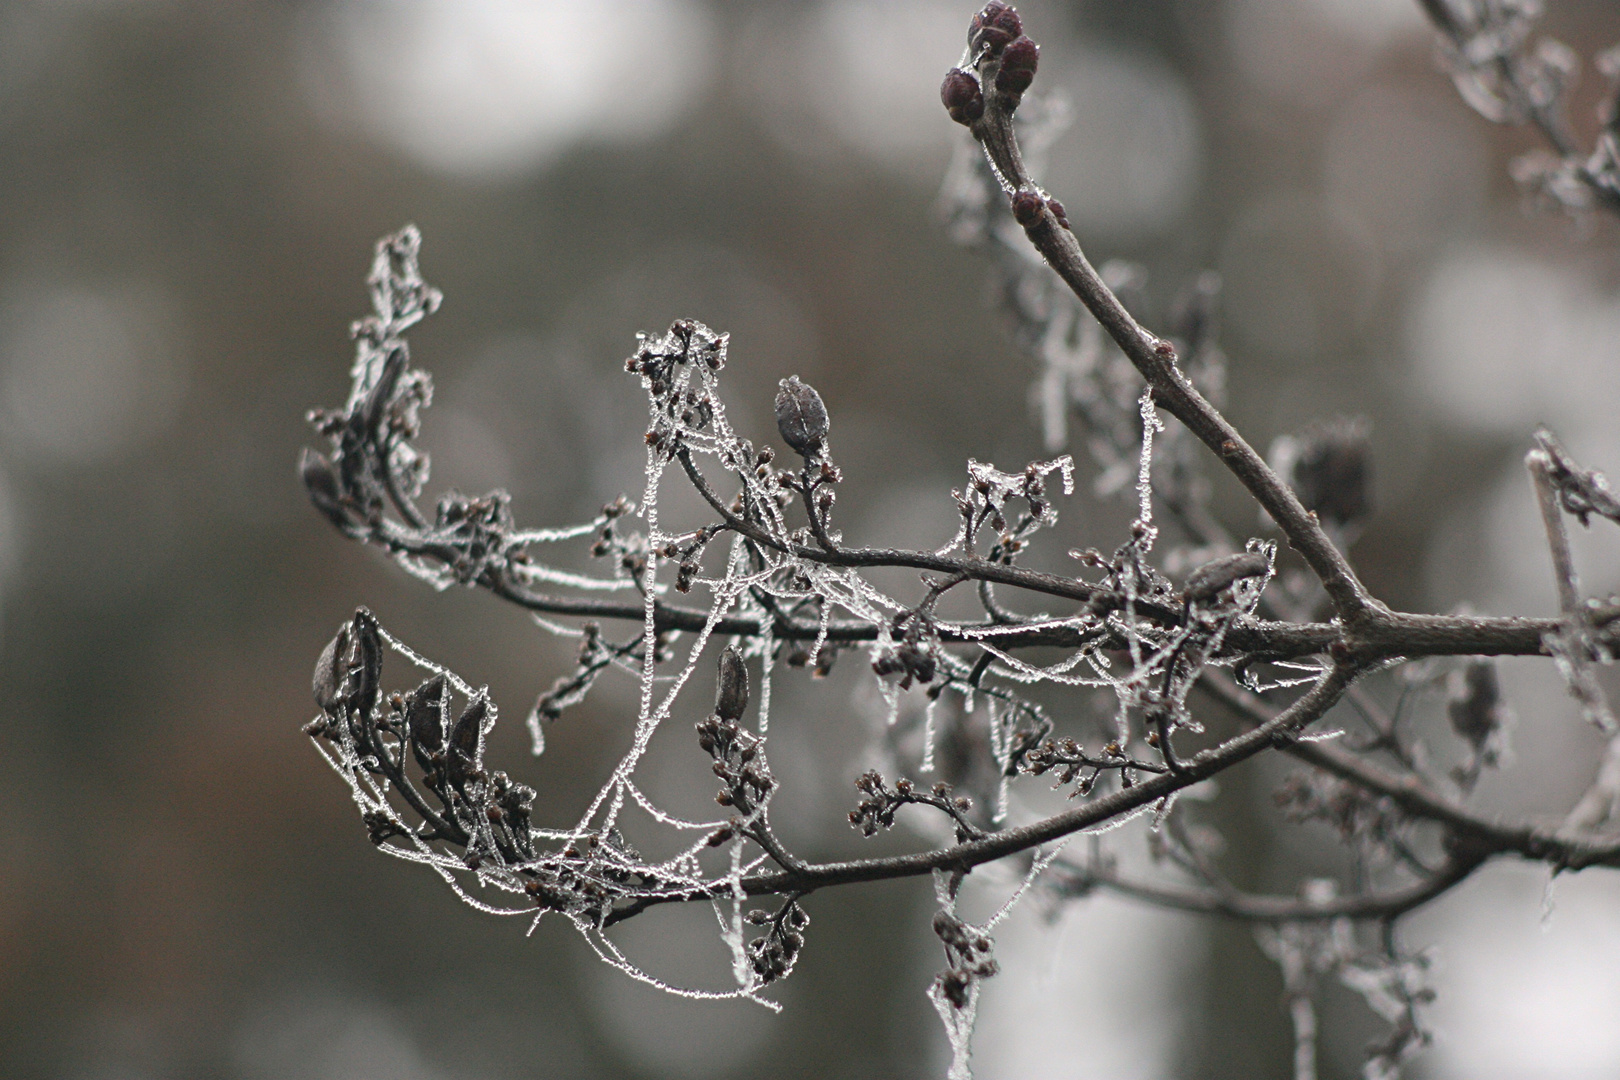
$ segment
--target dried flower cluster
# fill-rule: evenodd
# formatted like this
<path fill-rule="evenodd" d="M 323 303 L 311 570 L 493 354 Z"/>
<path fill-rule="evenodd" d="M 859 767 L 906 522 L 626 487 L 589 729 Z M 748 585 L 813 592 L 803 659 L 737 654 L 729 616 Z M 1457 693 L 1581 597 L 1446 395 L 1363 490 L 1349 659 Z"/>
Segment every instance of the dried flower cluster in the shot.
<path fill-rule="evenodd" d="M 1391 1028 L 1367 1060 L 1366 1076 L 1389 1077 L 1424 1043 L 1425 957 L 1402 946 L 1395 921 L 1501 855 L 1539 860 L 1559 871 L 1620 864 L 1620 729 L 1593 673 L 1620 645 L 1620 601 L 1581 595 L 1564 520 L 1620 519 L 1620 504 L 1603 475 L 1579 466 L 1547 431 L 1527 459 L 1541 499 L 1563 614 L 1555 620 L 1395 613 L 1368 593 L 1344 552 L 1371 512 L 1368 425 L 1335 419 L 1277 443 L 1267 462 L 1219 412 L 1225 360 L 1216 341 L 1217 278 L 1202 274 L 1179 296 L 1167 335 L 1147 332 L 1119 299 L 1146 286 L 1140 269 L 1089 264 L 1061 205 L 1035 183 L 1019 137 L 1039 139 L 1047 116 L 1014 119 L 1036 77 L 1039 50 L 1012 7 L 992 1 L 970 19 L 965 52 L 940 89 L 944 107 L 983 151 L 956 164 L 943 197 L 953 235 L 988 254 L 1015 334 L 1043 366 L 1039 389 L 1047 447 L 1057 455 L 1074 437 L 1096 466 L 1096 493 L 1129 498 L 1136 517 L 1113 551 L 1048 552 L 1040 542 L 1075 483 L 1067 454 L 1008 471 L 969 460 L 955 535 L 938 548 L 856 547 L 834 522 L 839 483 L 825 402 L 795 375 L 782 380 L 774 412 L 791 467 L 731 427 L 720 388 L 729 340 L 692 318 L 640 338 L 626 365 L 648 399 L 645 488 L 575 527 L 527 530 L 514 523 L 507 494 L 444 495 L 430 514 L 418 506 L 430 463 L 416 441 L 433 383 L 411 365 L 404 333 L 440 303 L 419 272 L 419 236 L 411 227 L 379 243 L 346 406 L 311 415 L 328 448 L 304 453 L 301 473 L 314 505 L 337 527 L 437 587 L 473 585 L 532 612 L 545 629 L 580 638 L 577 665 L 541 697 L 528 719 L 535 745 L 614 668 L 641 686 L 631 745 L 572 826 L 534 824 L 534 792 L 483 760 L 496 709 L 488 694 L 408 649 L 362 609 L 342 625 L 315 668 L 316 719 L 305 729 L 351 790 L 373 844 L 435 870 L 470 904 L 494 912 L 566 917 L 607 961 L 651 983 L 612 942 L 611 927 L 658 904 L 710 903 L 733 961 L 735 987 L 679 994 L 752 997 L 790 973 L 806 942 L 806 898 L 821 889 L 933 873 L 945 967 L 929 991 L 953 1044 L 952 1076 L 966 1076 L 979 984 L 997 973 L 991 928 L 1031 888 L 1058 902 L 1105 888 L 1160 905 L 1253 921 L 1284 973 L 1301 1077 L 1314 1075 L 1316 984 L 1329 976 L 1359 992 Z M 864 772 L 849 822 L 866 837 L 891 828 L 904 808 L 947 829 L 941 844 L 907 854 L 816 865 L 791 854 L 771 829 L 770 688 L 783 665 L 826 673 L 840 653 L 865 651 L 882 709 L 876 743 L 891 775 L 936 774 L 928 783 Z M 1591 158 L 1575 161 L 1556 121 L 1568 58 L 1547 46 L 1526 52 L 1532 6 L 1522 0 L 1424 1 L 1442 31 L 1442 53 L 1465 96 L 1494 120 L 1528 119 L 1557 137 L 1560 180 L 1543 185 L 1567 204 L 1618 206 L 1612 126 Z M 1492 657 L 1549 656 L 1584 712 L 1615 748 L 1563 825 L 1497 821 L 1467 805 L 1482 770 L 1501 766 L 1509 722 Z M 1174 796 L 1253 756 L 1287 753 L 1304 765 L 1276 794 L 1290 820 L 1328 824 L 1347 849 L 1343 879 L 1301 881 L 1297 895 L 1246 894 L 1220 875 L 1221 840 Z M 662 810 L 636 782 L 650 739 L 671 718 L 696 723 L 696 743 L 718 781 L 718 818 L 692 821 Z M 1100 837 L 1080 857 L 1064 846 L 1147 813 L 1161 879 L 1128 878 Z M 977 869 L 1006 860 L 1020 866 L 1022 882 L 998 916 L 977 927 L 956 914 L 958 889 Z M 1240 481 L 1276 536 L 1235 536 L 1210 505 L 1210 463 Z M 1450 722 L 1455 768 L 1437 773 L 1402 721 L 1425 707 Z M 621 818 L 630 805 L 684 841 L 668 858 L 640 855 Z M 666 521 L 661 496 L 671 480 L 691 486 L 706 509 L 697 521 Z M 577 540 L 601 568 L 588 574 L 547 564 L 542 548 Z M 427 674 L 413 689 L 386 691 L 382 659 L 391 650 Z M 868 571 L 899 567 L 921 572 L 915 596 L 882 591 Z M 694 707 L 683 691 L 702 665 L 717 671 L 713 708 Z M 939 602 L 955 589 L 976 595 L 977 615 L 946 618 Z M 1314 733 L 1332 709 L 1348 730 Z M 780 898 L 774 912 L 746 905 L 764 895 Z"/>

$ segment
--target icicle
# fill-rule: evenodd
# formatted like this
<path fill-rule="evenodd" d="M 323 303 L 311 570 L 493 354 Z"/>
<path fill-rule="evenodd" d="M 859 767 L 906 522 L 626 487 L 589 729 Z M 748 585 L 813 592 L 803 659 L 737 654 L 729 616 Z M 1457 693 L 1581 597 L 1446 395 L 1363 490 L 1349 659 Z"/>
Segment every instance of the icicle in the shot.
<path fill-rule="evenodd" d="M 941 698 L 937 697 L 929 702 L 925 709 L 923 735 L 923 749 L 919 771 L 924 774 L 931 774 L 935 767 L 934 751 L 936 712 Z"/>
<path fill-rule="evenodd" d="M 1143 431 L 1137 478 L 1137 490 L 1139 506 L 1138 523 L 1142 529 L 1141 551 L 1145 553 L 1151 550 L 1158 531 L 1152 524 L 1152 461 L 1154 434 L 1164 430 L 1164 425 L 1157 415 L 1151 387 L 1145 387 L 1139 400 L 1139 409 Z"/>

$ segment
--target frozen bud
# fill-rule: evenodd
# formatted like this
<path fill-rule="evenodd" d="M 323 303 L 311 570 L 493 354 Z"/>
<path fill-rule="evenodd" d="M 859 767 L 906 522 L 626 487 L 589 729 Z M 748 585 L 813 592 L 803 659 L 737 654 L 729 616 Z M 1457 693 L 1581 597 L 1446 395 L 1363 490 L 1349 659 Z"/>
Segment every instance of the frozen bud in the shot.
<path fill-rule="evenodd" d="M 1020 37 L 1009 44 L 1002 53 L 1001 66 L 996 76 L 995 87 L 999 92 L 1014 98 L 1020 97 L 1032 83 L 1038 66 L 1039 46 L 1029 38 Z"/>
<path fill-rule="evenodd" d="M 718 662 L 718 680 L 715 712 L 724 721 L 735 721 L 740 719 L 748 704 L 749 688 L 749 678 L 745 662 L 739 650 L 734 646 L 727 646 L 720 654 Z"/>
<path fill-rule="evenodd" d="M 1256 552 L 1245 552 L 1215 559 L 1197 568 L 1188 576 L 1184 591 L 1187 601 L 1206 602 L 1212 600 L 1222 591 L 1242 579 L 1263 576 L 1270 571 L 1270 562 L 1265 556 Z"/>
<path fill-rule="evenodd" d="M 968 39 L 970 50 L 975 54 L 987 49 L 992 55 L 998 53 L 1022 34 L 1021 20 L 1015 8 L 996 0 L 992 0 L 971 20 Z"/>
<path fill-rule="evenodd" d="M 313 675 L 313 689 L 316 702 L 325 713 L 335 714 L 341 702 L 346 660 L 349 652 L 349 638 L 348 625 L 346 622 L 324 649 L 319 658 Z"/>
<path fill-rule="evenodd" d="M 969 125 L 983 115 L 984 101 L 980 83 L 973 75 L 959 68 L 951 68 L 941 86 L 941 99 L 951 119 L 963 125 Z"/>
<path fill-rule="evenodd" d="M 342 528 L 350 523 L 350 517 L 344 506 L 337 473 L 329 460 L 319 452 L 305 448 L 302 453 L 300 461 L 300 475 L 313 505 L 334 524 Z"/>
<path fill-rule="evenodd" d="M 1273 468 L 1289 483 L 1306 509 L 1315 512 L 1321 520 L 1341 528 L 1362 522 L 1371 512 L 1370 423 L 1362 417 L 1352 420 L 1338 420 L 1315 426 L 1299 436 L 1281 436 L 1273 443 L 1270 456 Z"/>
<path fill-rule="evenodd" d="M 1017 223 L 1026 228 L 1034 225 L 1040 220 L 1046 205 L 1044 200 L 1037 192 L 1030 190 L 1021 190 L 1013 195 L 1010 203 L 1012 212 Z"/>
<path fill-rule="evenodd" d="M 775 414 L 782 439 L 795 451 L 806 458 L 818 455 L 822 450 L 830 425 L 828 414 L 818 393 L 810 386 L 801 382 L 796 375 L 780 382 L 781 389 L 775 400 Z"/>

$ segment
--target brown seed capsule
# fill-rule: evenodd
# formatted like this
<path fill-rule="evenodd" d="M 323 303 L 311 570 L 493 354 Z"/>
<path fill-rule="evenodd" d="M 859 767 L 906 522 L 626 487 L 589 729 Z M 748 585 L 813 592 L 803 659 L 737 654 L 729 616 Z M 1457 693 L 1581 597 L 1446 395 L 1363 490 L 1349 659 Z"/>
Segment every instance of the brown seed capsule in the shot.
<path fill-rule="evenodd" d="M 305 448 L 300 459 L 300 475 L 313 505 L 340 529 L 350 524 L 350 517 L 343 504 L 337 473 L 329 460 L 319 452 Z"/>
<path fill-rule="evenodd" d="M 735 646 L 727 646 L 719 655 L 717 696 L 715 710 L 720 719 L 733 722 L 740 719 L 747 706 L 749 693 L 749 679 L 746 665 L 740 652 Z"/>
<path fill-rule="evenodd" d="M 404 706 L 407 727 L 415 755 L 424 768 L 429 767 L 429 755 L 441 749 L 443 744 L 447 700 L 445 694 L 446 680 L 443 674 L 436 674 L 407 695 Z"/>
<path fill-rule="evenodd" d="M 984 101 L 980 83 L 973 75 L 959 68 L 952 68 L 945 77 L 940 89 L 941 99 L 951 119 L 963 125 L 969 125 L 983 115 Z"/>
<path fill-rule="evenodd" d="M 828 414 L 818 393 L 795 375 L 781 381 L 781 388 L 775 400 L 775 414 L 782 439 L 795 451 L 808 459 L 822 453 L 830 425 Z"/>
<path fill-rule="evenodd" d="M 1045 207 L 1045 202 L 1037 192 L 1029 190 L 1022 190 L 1013 195 L 1011 201 L 1011 209 L 1018 224 L 1027 228 L 1035 224 L 1040 220 Z"/>
<path fill-rule="evenodd" d="M 1370 448 L 1370 424 L 1363 418 L 1350 420 L 1342 419 L 1314 426 L 1301 435 L 1281 437 L 1273 443 L 1270 457 L 1274 467 L 1291 486 L 1307 510 L 1316 512 L 1321 519 L 1340 527 L 1358 525 L 1372 512 L 1372 474 Z"/>
<path fill-rule="evenodd" d="M 353 662 L 349 670 L 349 707 L 358 717 L 369 717 L 375 706 L 380 689 L 381 645 L 378 624 L 370 612 L 362 608 L 357 610 L 350 626 L 350 636 L 354 644 Z"/>
<path fill-rule="evenodd" d="M 451 731 L 448 758 L 450 781 L 459 787 L 480 768 L 483 743 L 483 729 L 488 710 L 488 700 L 482 694 L 472 699 L 456 721 Z"/>
<path fill-rule="evenodd" d="M 1448 690 L 1447 712 L 1453 732 L 1471 744 L 1477 754 L 1485 750 L 1492 735 L 1507 722 L 1508 712 L 1502 700 L 1494 663 L 1489 660 L 1476 660 L 1454 675 Z"/>
<path fill-rule="evenodd" d="M 1208 601 L 1213 599 L 1224 589 L 1242 579 L 1261 576 L 1269 572 L 1270 564 L 1266 557 L 1256 552 L 1244 552 L 1218 558 L 1195 569 L 1187 578 L 1184 593 L 1188 601 Z"/>
<path fill-rule="evenodd" d="M 969 47 L 975 55 L 986 48 L 993 56 L 1022 34 L 1021 20 L 1015 8 L 996 0 L 992 0 L 971 20 L 969 32 Z"/>
<path fill-rule="evenodd" d="M 1039 46 L 1028 37 L 1021 37 L 1008 44 L 1002 54 L 1001 65 L 995 80 L 995 87 L 998 92 L 1014 98 L 1020 97 L 1032 83 L 1038 66 Z"/>

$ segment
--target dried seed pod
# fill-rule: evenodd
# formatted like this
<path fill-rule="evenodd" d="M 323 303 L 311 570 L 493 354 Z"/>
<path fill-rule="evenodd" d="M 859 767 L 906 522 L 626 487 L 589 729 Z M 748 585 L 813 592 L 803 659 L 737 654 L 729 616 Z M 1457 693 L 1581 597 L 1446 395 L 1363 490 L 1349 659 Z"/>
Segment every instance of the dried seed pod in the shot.
<path fill-rule="evenodd" d="M 733 722 L 740 719 L 747 706 L 749 694 L 749 678 L 745 662 L 739 650 L 734 646 L 727 646 L 720 654 L 718 662 L 718 684 L 715 710 L 718 717 L 723 720 Z"/>
<path fill-rule="evenodd" d="M 1371 513 L 1370 423 L 1363 418 L 1349 420 L 1340 419 L 1314 426 L 1301 435 L 1284 435 L 1273 442 L 1270 455 L 1273 467 L 1290 484 L 1306 509 L 1316 512 L 1322 521 L 1341 527 L 1357 525 Z"/>
<path fill-rule="evenodd" d="M 775 413 L 780 434 L 785 442 L 796 452 L 807 459 L 817 456 L 822 452 L 830 426 L 828 414 L 818 393 L 795 375 L 781 381 L 781 388 L 775 400 Z"/>
<path fill-rule="evenodd" d="M 300 459 L 300 476 L 313 505 L 336 526 L 343 528 L 351 523 L 350 515 L 344 506 L 337 473 L 330 461 L 319 452 L 307 448 L 302 451 Z"/>
<path fill-rule="evenodd" d="M 460 787 L 477 772 L 481 764 L 484 721 L 488 712 L 488 702 L 486 697 L 481 693 L 472 699 L 455 722 L 450 737 L 447 758 L 449 766 L 448 773 L 452 784 Z"/>
<path fill-rule="evenodd" d="M 327 715 L 335 715 L 343 697 L 342 692 L 345 674 L 345 666 L 350 649 L 349 624 L 345 622 L 321 653 L 314 671 L 313 690 L 316 703 Z"/>
<path fill-rule="evenodd" d="M 959 68 L 952 68 L 945 77 L 940 89 L 941 99 L 951 119 L 963 125 L 969 125 L 981 117 L 984 109 L 983 93 L 978 80 L 971 74 Z"/>
<path fill-rule="evenodd" d="M 1015 8 L 996 0 L 992 0 L 971 19 L 968 38 L 970 50 L 975 54 L 987 49 L 993 56 L 1022 34 L 1021 20 Z"/>
<path fill-rule="evenodd" d="M 369 389 L 359 406 L 358 412 L 365 431 L 374 437 L 381 435 L 380 426 L 408 364 L 408 354 L 402 345 L 390 350 L 384 362 L 376 383 Z"/>
<path fill-rule="evenodd" d="M 407 728 L 415 756 L 424 769 L 431 768 L 430 755 L 443 749 L 445 721 L 447 713 L 446 678 L 441 674 L 436 674 L 407 695 L 404 706 Z"/>
<path fill-rule="evenodd" d="M 1500 726 L 1500 691 L 1494 663 L 1488 660 L 1475 660 L 1455 675 L 1448 687 L 1448 716 L 1452 729 L 1460 736 L 1477 747 L 1482 746 L 1490 733 Z"/>
<path fill-rule="evenodd" d="M 362 718 L 369 717 L 375 707 L 380 688 L 381 646 L 378 624 L 368 609 L 357 609 L 351 623 L 350 635 L 354 643 L 353 657 L 349 671 L 348 703 L 352 713 Z"/>
<path fill-rule="evenodd" d="M 1189 602 L 1206 602 L 1212 600 L 1223 590 L 1242 579 L 1261 576 L 1270 570 L 1270 562 L 1265 556 L 1256 552 L 1244 552 L 1218 558 L 1202 565 L 1188 575 L 1183 593 Z"/>
<path fill-rule="evenodd" d="M 996 75 L 995 86 L 997 91 L 1015 99 L 1019 98 L 1032 83 L 1038 67 L 1039 47 L 1034 41 L 1026 37 L 1019 37 L 1006 46 L 1002 53 L 1001 66 Z"/>

